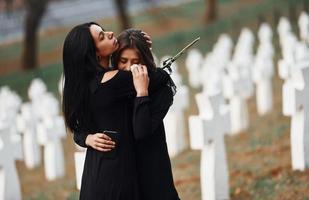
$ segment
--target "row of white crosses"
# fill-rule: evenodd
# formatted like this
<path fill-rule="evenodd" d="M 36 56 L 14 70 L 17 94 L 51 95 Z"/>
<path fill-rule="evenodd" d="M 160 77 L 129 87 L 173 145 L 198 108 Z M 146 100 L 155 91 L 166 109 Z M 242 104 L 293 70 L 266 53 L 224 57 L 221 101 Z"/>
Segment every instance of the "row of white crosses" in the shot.
<path fill-rule="evenodd" d="M 19 180 L 17 170 L 15 165 L 15 161 L 23 159 L 21 142 L 21 138 L 16 129 L 16 123 L 15 119 L 21 104 L 21 98 L 14 92 L 9 88 L 5 86 L 0 88 L 0 200 L 12 199 L 17 200 L 23 199 L 21 197 L 21 192 Z"/>
<path fill-rule="evenodd" d="M 243 29 L 236 45 L 234 54 L 232 55 L 233 43 L 230 37 L 224 34 L 220 36 L 211 53 L 206 54 L 206 59 L 202 60 L 202 55 L 196 50 L 191 50 L 187 58 L 186 63 L 189 74 L 189 81 L 192 87 L 196 88 L 202 85 L 204 90 L 195 96 L 199 112 L 199 115 L 189 117 L 189 124 L 191 149 L 202 149 L 201 162 L 201 177 L 202 199 L 229 199 L 228 170 L 225 151 L 224 134 L 234 134 L 246 130 L 249 124 L 247 101 L 253 94 L 254 89 L 253 80 L 256 84 L 257 92 L 258 109 L 261 115 L 269 112 L 272 108 L 272 86 L 271 81 L 273 74 L 273 61 L 272 30 L 268 24 L 262 24 L 259 31 L 259 38 L 260 44 L 255 58 L 253 53 L 254 39 L 252 31 L 246 28 Z M 224 102 L 224 98 L 229 100 L 230 106 Z M 199 65 L 198 67 L 192 65 L 194 64 Z"/>
<path fill-rule="evenodd" d="M 309 95 L 308 97 L 309 61 L 308 34 L 309 28 L 308 24 L 309 18 L 303 11 L 299 18 L 300 40 L 293 34 L 290 23 L 287 18 L 282 17 L 278 26 L 278 31 L 283 58 L 278 63 L 279 76 L 284 79 L 283 92 L 283 115 L 291 117 L 291 150 L 292 166 L 293 170 L 304 170 L 309 167 L 309 144 L 308 109 Z"/>
<path fill-rule="evenodd" d="M 64 121 L 60 115 L 59 105 L 58 101 L 52 94 L 47 92 L 46 86 L 42 80 L 38 79 L 34 79 L 29 87 L 28 94 L 30 101 L 23 103 L 20 97 L 6 86 L 0 89 L 0 170 L 0 199 L 12 199 L 16 200 L 21 199 L 20 185 L 15 165 L 15 160 L 19 160 L 24 159 L 26 165 L 29 169 L 33 169 L 41 164 L 41 154 L 39 145 L 44 145 L 44 167 L 47 180 L 53 180 L 64 175 L 64 161 L 61 140 L 65 135 Z"/>
<path fill-rule="evenodd" d="M 59 102 L 55 96 L 46 90 L 47 88 L 44 82 L 40 79 L 37 78 L 32 81 L 28 90 L 28 94 L 30 101 L 24 104 L 28 111 L 33 118 L 28 121 L 29 126 L 21 126 L 20 130 L 24 135 L 29 134 L 29 140 L 24 142 L 24 147 L 25 151 L 31 151 L 29 154 L 28 166 L 30 168 L 39 166 L 41 162 L 40 159 L 41 153 L 39 149 L 39 145 L 44 146 L 44 169 L 47 180 L 53 180 L 64 176 L 64 160 L 63 149 L 61 139 L 65 137 L 65 127 L 63 118 L 60 115 L 60 107 Z M 20 116 L 20 125 L 27 119 Z M 31 131 L 27 132 L 27 128 L 31 129 Z M 33 157 L 31 160 L 31 154 Z"/>

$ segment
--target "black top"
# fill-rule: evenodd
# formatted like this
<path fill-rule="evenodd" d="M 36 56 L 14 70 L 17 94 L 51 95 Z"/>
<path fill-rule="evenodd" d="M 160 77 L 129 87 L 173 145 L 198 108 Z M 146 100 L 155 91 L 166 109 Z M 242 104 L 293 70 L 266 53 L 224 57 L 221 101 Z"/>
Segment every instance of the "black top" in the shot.
<path fill-rule="evenodd" d="M 117 152 L 115 158 L 107 158 L 107 152 L 101 152 L 87 146 L 87 151 L 82 178 L 82 182 L 80 196 L 80 200 L 139 200 L 140 193 L 138 184 L 136 168 L 135 151 L 132 123 L 132 117 L 133 99 L 136 95 L 131 72 L 119 71 L 114 77 L 106 82 L 101 83 L 103 73 L 99 74 L 90 84 L 91 92 L 89 110 L 91 113 L 93 120 L 92 132 L 88 133 L 102 132 L 105 130 L 117 131 L 120 135 L 120 141 L 116 144 Z M 164 85 L 168 76 L 165 72 L 159 70 L 150 77 L 150 92 L 155 91 Z M 86 147 L 85 143 L 85 139 L 87 135 L 79 132 L 74 132 L 74 138 L 75 142 L 80 145 Z"/>
<path fill-rule="evenodd" d="M 134 106 L 133 125 L 134 135 L 137 140 L 136 143 L 137 173 L 138 173 L 141 195 L 141 199 L 146 200 L 178 200 L 179 198 L 174 185 L 170 160 L 168 153 L 163 119 L 168 111 L 173 99 L 173 93 L 171 87 L 167 86 L 147 97 L 136 98 Z"/>

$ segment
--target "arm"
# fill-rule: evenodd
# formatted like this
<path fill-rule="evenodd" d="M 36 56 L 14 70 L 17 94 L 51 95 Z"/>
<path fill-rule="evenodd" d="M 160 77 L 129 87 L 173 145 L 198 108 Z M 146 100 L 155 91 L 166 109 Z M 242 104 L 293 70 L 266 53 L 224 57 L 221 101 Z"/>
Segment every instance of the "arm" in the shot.
<path fill-rule="evenodd" d="M 82 147 L 86 148 L 91 147 L 96 150 L 106 152 L 104 151 L 109 151 L 114 148 L 115 148 L 115 142 L 112 141 L 110 137 L 103 133 L 96 133 L 92 134 L 90 133 L 74 132 L 73 134 L 73 138 L 76 144 L 77 144 Z"/>
<path fill-rule="evenodd" d="M 86 144 L 86 139 L 89 134 L 78 132 L 73 132 L 73 139 L 75 143 L 82 147 L 87 148 L 88 146 Z"/>
<path fill-rule="evenodd" d="M 119 71 L 113 76 L 115 76 L 115 80 L 108 80 L 111 82 L 102 83 L 109 85 L 111 90 L 115 93 L 117 98 L 134 98 L 136 95 L 136 91 L 134 87 L 133 80 L 133 76 L 131 72 L 129 71 Z M 154 72 L 150 74 L 149 75 L 149 94 L 151 94 L 155 92 L 166 85 L 169 80 L 169 75 L 163 70 L 159 68 Z"/>
<path fill-rule="evenodd" d="M 150 101 L 150 97 L 136 97 L 134 104 L 133 117 L 133 125 L 134 137 L 138 140 L 142 139 L 146 137 L 155 133 L 157 129 L 163 122 L 163 120 L 167 113 L 172 103 L 173 99 L 173 94 L 170 87 L 166 86 L 156 93 Z"/>

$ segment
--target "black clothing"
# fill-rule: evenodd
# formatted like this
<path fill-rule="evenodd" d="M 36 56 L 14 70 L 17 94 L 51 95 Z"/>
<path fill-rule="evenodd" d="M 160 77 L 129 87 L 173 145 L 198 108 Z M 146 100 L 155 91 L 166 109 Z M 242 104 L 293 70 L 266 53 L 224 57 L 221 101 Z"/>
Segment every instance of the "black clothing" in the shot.
<path fill-rule="evenodd" d="M 173 92 L 171 87 L 166 86 L 147 97 L 136 98 L 135 101 L 133 115 L 133 130 L 135 138 L 137 139 L 136 143 L 137 175 L 138 173 L 141 195 L 141 199 L 146 200 L 180 200 L 174 185 L 170 160 L 168 153 L 165 133 L 163 119 L 168 111 L 173 99 Z"/>
<path fill-rule="evenodd" d="M 90 84 L 91 93 L 90 98 L 89 112 L 91 112 L 93 123 L 92 130 L 86 133 L 102 132 L 105 130 L 117 131 L 120 135 L 120 141 L 116 145 L 117 151 L 116 158 L 105 158 L 106 152 L 100 152 L 88 146 L 84 167 L 80 195 L 80 200 L 139 200 L 140 193 L 137 178 L 135 154 L 135 147 L 133 134 L 132 119 L 133 98 L 136 96 L 131 72 L 119 71 L 114 77 L 106 82 L 101 83 L 104 72 L 97 75 Z M 149 84 L 152 92 L 166 84 L 168 75 L 164 72 L 158 71 L 150 77 L 152 84 Z M 80 132 L 74 132 L 74 139 L 77 144 L 86 147 L 85 142 L 87 135 Z"/>

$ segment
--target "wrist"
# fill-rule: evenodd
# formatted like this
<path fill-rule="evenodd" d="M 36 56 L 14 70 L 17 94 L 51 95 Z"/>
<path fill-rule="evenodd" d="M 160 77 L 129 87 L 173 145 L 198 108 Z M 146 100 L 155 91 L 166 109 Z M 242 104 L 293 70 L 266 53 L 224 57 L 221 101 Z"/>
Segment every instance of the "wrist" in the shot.
<path fill-rule="evenodd" d="M 85 141 L 86 146 L 90 146 L 90 142 L 92 135 L 93 134 L 88 134 Z"/>
<path fill-rule="evenodd" d="M 135 96 L 139 97 L 148 96 L 148 90 L 146 91 L 141 91 L 137 92 L 137 95 Z"/>

